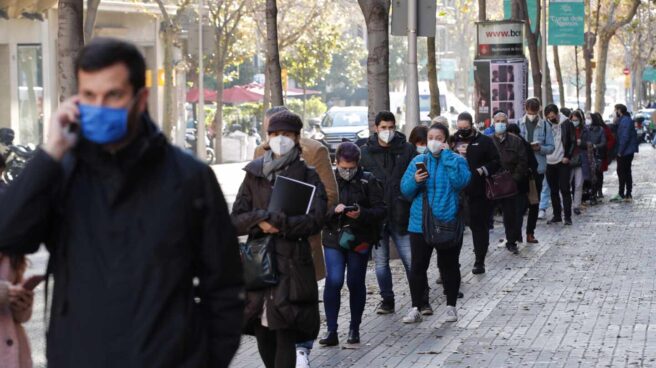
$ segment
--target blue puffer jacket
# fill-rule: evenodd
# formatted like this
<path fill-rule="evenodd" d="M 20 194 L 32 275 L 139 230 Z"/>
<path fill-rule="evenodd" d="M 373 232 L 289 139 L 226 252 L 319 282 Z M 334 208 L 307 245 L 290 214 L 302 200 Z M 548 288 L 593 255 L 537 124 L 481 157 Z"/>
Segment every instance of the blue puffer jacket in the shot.
<path fill-rule="evenodd" d="M 633 121 L 629 115 L 625 115 L 620 118 L 618 125 L 617 135 L 618 147 L 617 152 L 618 156 L 624 156 L 633 154 L 638 152 L 639 143 L 638 140 L 637 135 Z"/>
<path fill-rule="evenodd" d="M 422 225 L 423 191 L 427 190 L 428 198 L 435 217 L 441 221 L 451 221 L 455 219 L 459 208 L 459 194 L 469 183 L 471 175 L 466 159 L 449 150 L 443 150 L 438 159 L 427 153 L 416 156 L 409 165 L 401 181 L 401 191 L 404 197 L 412 201 L 408 230 L 412 233 L 422 233 Z M 429 172 L 429 177 L 426 182 L 419 184 L 415 181 L 416 162 L 425 162 Z"/>

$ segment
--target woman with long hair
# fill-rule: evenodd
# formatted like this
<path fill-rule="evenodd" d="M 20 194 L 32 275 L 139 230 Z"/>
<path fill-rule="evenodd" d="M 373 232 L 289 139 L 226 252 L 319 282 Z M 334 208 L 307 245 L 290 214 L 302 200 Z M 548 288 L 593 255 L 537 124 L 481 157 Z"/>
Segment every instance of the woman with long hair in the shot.
<path fill-rule="evenodd" d="M 611 128 L 606 125 L 601 114 L 597 112 L 591 114 L 591 126 L 603 131 L 606 144 L 597 150 L 597 156 L 600 160 L 600 164 L 599 168 L 596 172 L 597 178 L 595 186 L 596 190 L 597 198 L 603 198 L 603 190 L 604 174 L 608 169 L 610 162 L 609 152 L 615 148 L 616 142 L 615 136 L 612 132 Z"/>

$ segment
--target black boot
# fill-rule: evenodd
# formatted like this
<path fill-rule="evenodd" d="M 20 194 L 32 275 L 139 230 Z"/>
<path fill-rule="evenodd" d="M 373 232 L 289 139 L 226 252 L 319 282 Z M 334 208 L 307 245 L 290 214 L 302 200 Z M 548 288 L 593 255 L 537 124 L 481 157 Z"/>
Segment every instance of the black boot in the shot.
<path fill-rule="evenodd" d="M 485 273 L 485 255 L 482 255 L 478 254 L 476 255 L 475 256 L 475 262 L 472 271 L 473 274 L 481 274 Z"/>
<path fill-rule="evenodd" d="M 319 340 L 319 344 L 325 346 L 335 346 L 339 344 L 338 336 L 336 331 L 328 331 L 323 338 Z"/>
<path fill-rule="evenodd" d="M 360 337 L 359 330 L 357 329 L 350 329 L 348 336 L 347 343 L 350 344 L 359 344 L 360 342 Z"/>

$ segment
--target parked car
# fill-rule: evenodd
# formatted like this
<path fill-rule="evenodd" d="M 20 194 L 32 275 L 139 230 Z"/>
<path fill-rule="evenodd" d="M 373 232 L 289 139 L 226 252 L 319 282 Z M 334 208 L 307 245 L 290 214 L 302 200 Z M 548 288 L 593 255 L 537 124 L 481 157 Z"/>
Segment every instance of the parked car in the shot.
<path fill-rule="evenodd" d="M 334 157 L 337 146 L 341 143 L 347 141 L 355 142 L 361 139 L 365 139 L 369 137 L 368 112 L 367 106 L 360 106 L 338 107 L 336 106 L 329 109 L 318 124 L 315 122 L 308 134 L 311 138 L 320 142 L 328 148 L 332 158 Z"/>

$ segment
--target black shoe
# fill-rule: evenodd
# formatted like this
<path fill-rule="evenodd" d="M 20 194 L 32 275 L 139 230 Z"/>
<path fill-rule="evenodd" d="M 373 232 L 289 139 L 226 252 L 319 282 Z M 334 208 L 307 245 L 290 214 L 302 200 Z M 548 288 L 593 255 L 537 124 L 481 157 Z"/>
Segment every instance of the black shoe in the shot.
<path fill-rule="evenodd" d="M 475 263 L 473 269 L 472 268 L 472 273 L 476 275 L 485 273 L 486 272 L 485 267 L 483 263 Z"/>
<path fill-rule="evenodd" d="M 510 252 L 514 254 L 518 254 L 518 248 L 516 244 L 511 243 L 507 243 L 506 246 L 506 247 Z"/>
<path fill-rule="evenodd" d="M 359 344 L 360 342 L 360 337 L 359 330 L 351 329 L 349 332 L 347 340 L 348 345 L 349 344 Z"/>
<path fill-rule="evenodd" d="M 377 309 L 377 314 L 383 315 L 395 313 L 395 303 L 393 299 L 391 300 L 383 300 L 380 304 Z"/>
<path fill-rule="evenodd" d="M 562 218 L 553 217 L 552 219 L 547 222 L 547 224 L 563 223 L 562 222 Z"/>
<path fill-rule="evenodd" d="M 581 215 L 581 210 L 578 208 L 576 208 L 572 211 L 577 215 Z"/>
<path fill-rule="evenodd" d="M 568 226 L 572 225 L 572 220 L 570 219 L 566 219 L 564 223 L 564 225 Z"/>
<path fill-rule="evenodd" d="M 323 338 L 319 340 L 319 344 L 323 346 L 335 346 L 339 344 L 338 336 L 336 331 L 328 331 Z"/>
<path fill-rule="evenodd" d="M 462 292 L 458 292 L 457 298 L 460 299 L 464 298 L 464 294 Z M 443 291 L 443 294 L 446 295 L 446 291 Z"/>
<path fill-rule="evenodd" d="M 418 309 L 420 310 L 421 315 L 427 316 L 435 314 L 430 304 L 428 303 L 425 304 L 425 305 Z"/>

